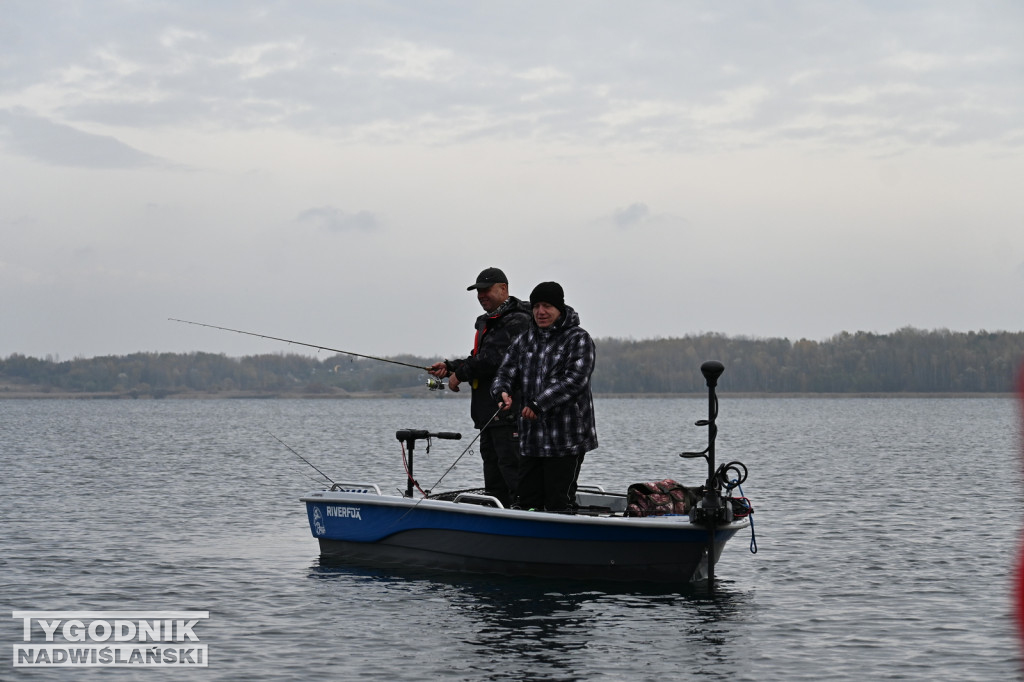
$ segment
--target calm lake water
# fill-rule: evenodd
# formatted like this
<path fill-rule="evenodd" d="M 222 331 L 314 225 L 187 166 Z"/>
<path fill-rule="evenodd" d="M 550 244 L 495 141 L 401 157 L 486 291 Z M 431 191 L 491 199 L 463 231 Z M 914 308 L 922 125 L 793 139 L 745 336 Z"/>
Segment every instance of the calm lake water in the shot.
<path fill-rule="evenodd" d="M 425 488 L 434 484 L 474 436 L 464 399 L 412 400 L 0 401 L 0 598 L 5 612 L 0 651 L 0 679 L 137 678 L 138 669 L 14 669 L 10 655 L 23 630 L 10 612 L 21 610 L 202 610 L 211 615 L 196 631 L 208 648 L 208 668 L 145 670 L 145 679 L 530 680 L 1004 680 L 1020 678 L 1020 651 L 1011 618 L 1010 586 L 1020 527 L 1022 487 L 1017 402 L 1009 399 L 735 399 L 721 393 L 718 461 L 741 460 L 751 472 L 743 490 L 753 500 L 758 553 L 749 552 L 750 533 L 736 535 L 717 566 L 718 588 L 665 589 L 322 566 L 299 496 L 319 486 L 317 474 L 276 440 L 276 436 L 333 478 L 377 481 L 386 492 L 404 486 L 397 428 L 459 430 L 466 441 L 436 441 L 429 455 L 417 444 L 417 477 Z M 707 415 L 706 399 L 597 401 L 600 449 L 588 456 L 580 480 L 619 490 L 634 482 L 669 477 L 697 486 L 707 473 L 703 460 L 681 460 L 676 453 L 704 448 L 707 431 L 692 424 Z M 437 489 L 479 485 L 481 467 L 475 450 L 465 455 Z"/>

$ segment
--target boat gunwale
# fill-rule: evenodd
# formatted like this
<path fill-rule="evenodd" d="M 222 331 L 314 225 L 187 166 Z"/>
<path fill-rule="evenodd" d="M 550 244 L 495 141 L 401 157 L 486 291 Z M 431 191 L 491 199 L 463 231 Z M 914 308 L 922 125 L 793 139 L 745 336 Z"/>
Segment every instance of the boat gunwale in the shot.
<path fill-rule="evenodd" d="M 706 529 L 706 526 L 692 523 L 688 515 L 664 515 L 641 517 L 615 516 L 608 514 L 603 515 L 550 513 L 528 510 L 491 507 L 475 504 L 425 498 L 413 499 L 399 496 L 325 490 L 318 492 L 310 492 L 300 498 L 304 503 L 342 503 L 417 509 L 480 516 L 490 516 L 549 523 L 595 525 L 624 525 L 641 527 L 660 528 L 667 526 L 689 526 L 695 529 Z M 716 525 L 714 530 L 742 530 L 750 525 L 749 517 L 742 517 L 731 522 Z"/>

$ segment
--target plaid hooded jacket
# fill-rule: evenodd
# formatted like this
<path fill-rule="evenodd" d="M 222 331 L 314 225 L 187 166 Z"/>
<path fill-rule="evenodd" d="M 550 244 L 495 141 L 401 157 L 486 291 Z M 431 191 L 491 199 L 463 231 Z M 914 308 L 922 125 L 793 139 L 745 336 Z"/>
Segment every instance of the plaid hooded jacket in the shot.
<path fill-rule="evenodd" d="M 533 324 L 511 345 L 492 384 L 491 395 L 499 403 L 502 392 L 519 395 L 521 404 L 530 406 L 539 417 L 535 420 L 527 420 L 518 415 L 521 456 L 533 457 L 579 456 L 598 447 L 590 381 L 596 362 L 595 346 L 590 336 L 580 325 L 579 316 L 569 305 L 551 328 L 541 329 Z"/>

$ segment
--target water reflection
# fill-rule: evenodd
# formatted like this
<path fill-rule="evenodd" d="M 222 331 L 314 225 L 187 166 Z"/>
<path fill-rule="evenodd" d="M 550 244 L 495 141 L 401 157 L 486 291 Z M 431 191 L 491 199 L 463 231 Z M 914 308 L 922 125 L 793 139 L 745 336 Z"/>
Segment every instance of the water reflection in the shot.
<path fill-rule="evenodd" d="M 703 584 L 668 586 L 652 584 L 556 580 L 467 574 L 396 567 L 357 567 L 317 561 L 309 568 L 309 577 L 334 583 L 338 595 L 349 593 L 349 589 L 395 594 L 434 605 L 434 623 L 459 641 L 448 646 L 460 654 L 467 677 L 495 679 L 535 679 L 580 680 L 598 675 L 617 677 L 666 670 L 665 657 L 711 668 L 725 662 L 736 649 L 736 624 L 747 620 L 753 598 L 727 581 L 719 581 L 713 591 Z M 632 660 L 640 642 L 646 647 L 662 641 L 658 662 Z"/>

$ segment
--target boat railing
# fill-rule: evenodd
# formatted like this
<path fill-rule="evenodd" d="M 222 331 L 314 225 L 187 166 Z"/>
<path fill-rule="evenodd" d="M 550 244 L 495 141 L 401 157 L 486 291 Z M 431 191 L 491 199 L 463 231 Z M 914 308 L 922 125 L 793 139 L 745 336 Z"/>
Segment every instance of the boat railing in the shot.
<path fill-rule="evenodd" d="M 605 494 L 605 491 L 602 486 L 598 485 L 577 485 L 577 491 L 581 492 L 585 492 L 601 494 Z"/>
<path fill-rule="evenodd" d="M 379 496 L 382 494 L 378 485 L 370 483 L 344 482 L 334 482 L 331 487 L 330 491 L 346 492 L 351 493 L 363 493 L 368 494 L 372 491 Z"/>
<path fill-rule="evenodd" d="M 490 505 L 503 510 L 504 506 L 495 496 L 477 493 L 461 493 L 454 498 L 455 503 L 465 502 L 473 504 Z"/>

